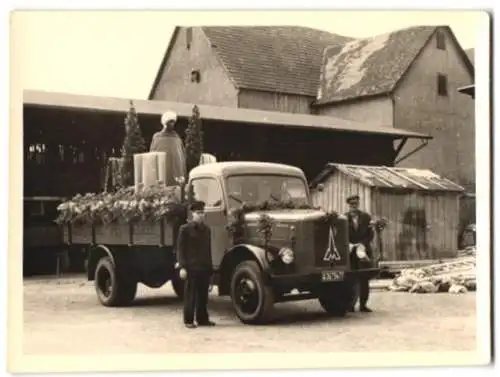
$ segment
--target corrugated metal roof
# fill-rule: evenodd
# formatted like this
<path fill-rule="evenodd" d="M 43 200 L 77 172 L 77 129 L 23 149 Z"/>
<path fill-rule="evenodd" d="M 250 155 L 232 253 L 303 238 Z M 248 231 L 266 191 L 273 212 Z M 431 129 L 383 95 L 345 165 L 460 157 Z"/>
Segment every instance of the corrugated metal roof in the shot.
<path fill-rule="evenodd" d="M 432 139 L 432 136 L 387 126 L 381 126 L 326 116 L 246 109 L 205 105 L 198 105 L 202 119 L 217 121 L 254 124 L 258 126 L 274 125 L 272 126 L 320 129 L 387 136 L 399 139 L 404 137 L 426 139 Z M 62 93 L 24 90 L 23 105 L 60 108 L 69 108 L 93 111 L 101 111 L 127 113 L 130 104 L 128 99 L 123 98 L 103 97 Z M 168 110 L 176 112 L 179 117 L 187 118 L 192 115 L 193 104 L 189 103 L 133 99 L 134 106 L 138 114 L 161 115 Z"/>
<path fill-rule="evenodd" d="M 383 188 L 394 188 L 425 191 L 450 191 L 463 192 L 464 188 L 448 179 L 440 176 L 427 169 L 421 169 L 379 166 L 345 165 L 347 164 L 328 163 L 322 172 L 311 183 L 312 187 L 325 180 L 337 170 L 352 177 L 362 182 L 368 186 Z"/>

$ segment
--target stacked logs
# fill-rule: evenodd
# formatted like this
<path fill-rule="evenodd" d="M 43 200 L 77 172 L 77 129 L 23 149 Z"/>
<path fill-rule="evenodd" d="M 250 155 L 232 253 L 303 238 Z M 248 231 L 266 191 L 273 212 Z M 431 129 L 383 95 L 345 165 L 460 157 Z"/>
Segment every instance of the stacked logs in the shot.
<path fill-rule="evenodd" d="M 406 269 L 401 271 L 400 275 L 394 278 L 388 289 L 395 292 L 426 293 L 435 293 L 446 292 L 454 294 L 458 294 L 476 290 L 476 278 L 475 267 L 476 261 L 475 254 L 475 250 L 469 249 L 460 253 L 459 257 L 451 261 L 430 265 L 422 268 Z"/>

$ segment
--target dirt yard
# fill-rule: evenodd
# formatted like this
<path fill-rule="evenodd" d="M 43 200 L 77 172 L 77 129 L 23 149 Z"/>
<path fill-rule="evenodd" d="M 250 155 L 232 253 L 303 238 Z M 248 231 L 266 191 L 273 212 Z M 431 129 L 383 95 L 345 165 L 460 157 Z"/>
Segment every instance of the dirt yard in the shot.
<path fill-rule="evenodd" d="M 137 298 L 133 307 L 123 308 L 105 308 L 98 303 L 93 285 L 82 278 L 30 279 L 24 282 L 24 354 L 107 354 L 140 353 L 197 352 L 300 352 L 335 351 L 345 352 L 356 351 L 469 351 L 475 348 L 476 321 L 475 293 L 461 295 L 441 294 L 416 294 L 373 291 L 370 303 L 374 313 L 353 313 L 342 319 L 328 319 L 316 300 L 282 304 L 276 304 L 277 323 L 266 326 L 248 326 L 241 324 L 233 313 L 229 299 L 211 295 L 209 306 L 212 319 L 217 322 L 218 327 L 189 330 L 182 325 L 182 309 L 169 284 L 156 291 L 140 285 Z"/>

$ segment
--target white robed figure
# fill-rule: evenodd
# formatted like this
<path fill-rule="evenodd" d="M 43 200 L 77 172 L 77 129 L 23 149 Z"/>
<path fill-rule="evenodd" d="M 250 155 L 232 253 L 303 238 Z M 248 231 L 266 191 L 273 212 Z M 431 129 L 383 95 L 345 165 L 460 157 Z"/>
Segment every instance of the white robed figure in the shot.
<path fill-rule="evenodd" d="M 165 184 L 168 186 L 173 186 L 177 185 L 176 178 L 182 177 L 186 177 L 186 171 L 185 152 L 182 140 L 177 133 L 174 128 L 177 118 L 177 114 L 171 111 L 166 111 L 161 118 L 162 130 L 154 134 L 152 140 L 150 147 L 150 152 L 162 152 L 166 153 L 166 162 L 165 166 L 166 170 L 165 175 Z"/>

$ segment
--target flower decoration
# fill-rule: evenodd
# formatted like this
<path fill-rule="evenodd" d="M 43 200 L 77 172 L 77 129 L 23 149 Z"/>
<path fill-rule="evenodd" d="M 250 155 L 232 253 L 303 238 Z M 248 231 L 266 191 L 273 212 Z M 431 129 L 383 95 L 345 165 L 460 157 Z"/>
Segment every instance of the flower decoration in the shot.
<path fill-rule="evenodd" d="M 294 209 L 320 209 L 306 203 L 302 204 L 298 204 L 290 200 L 291 201 L 264 201 L 256 204 L 246 203 L 242 203 L 241 206 L 231 211 L 231 219 L 226 228 L 232 235 L 233 239 L 233 244 L 244 242 L 245 234 L 245 222 L 244 220 L 245 214 L 253 212 L 264 211 Z M 264 230 L 266 221 L 266 218 L 262 224 Z"/>
<path fill-rule="evenodd" d="M 374 219 L 370 222 L 370 226 L 378 232 L 380 232 L 384 230 L 388 224 L 388 220 L 384 217 L 380 217 L 382 218 Z"/>
<path fill-rule="evenodd" d="M 339 214 L 335 211 L 328 211 L 324 217 L 325 221 L 326 222 L 331 224 L 336 222 L 339 216 Z"/>
<path fill-rule="evenodd" d="M 106 224 L 117 221 L 133 222 L 138 221 L 148 221 L 155 222 L 165 219 L 169 221 L 187 218 L 187 210 L 178 197 L 174 187 L 166 187 L 161 184 L 142 189 L 136 193 L 133 187 L 122 188 L 115 192 L 90 193 L 83 196 L 79 194 L 58 206 L 59 215 L 55 222 L 59 224 L 69 223 L 78 224 Z"/>
<path fill-rule="evenodd" d="M 271 217 L 266 214 L 263 214 L 259 216 L 258 223 L 258 231 L 261 235 L 264 241 L 264 245 L 266 249 L 271 239 L 272 235 L 272 229 L 273 221 Z"/>

